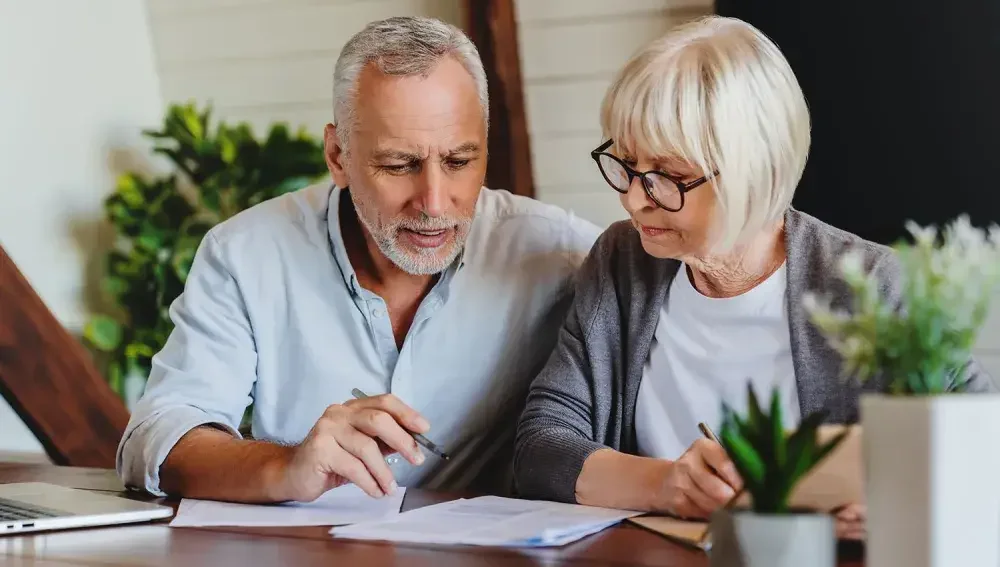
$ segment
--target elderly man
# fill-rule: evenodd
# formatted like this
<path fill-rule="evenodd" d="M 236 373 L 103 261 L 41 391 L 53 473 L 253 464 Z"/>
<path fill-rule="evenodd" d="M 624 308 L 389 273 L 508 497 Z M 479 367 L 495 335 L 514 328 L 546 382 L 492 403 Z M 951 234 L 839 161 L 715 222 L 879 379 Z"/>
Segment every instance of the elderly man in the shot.
<path fill-rule="evenodd" d="M 598 235 L 598 228 L 552 206 L 485 187 L 488 102 L 485 74 L 475 47 L 457 28 L 429 18 L 394 18 L 369 25 L 346 44 L 337 62 L 334 79 L 334 123 L 325 129 L 326 156 L 334 184 L 309 188 L 261 204 L 215 227 L 201 243 L 183 295 L 170 307 L 175 329 L 155 359 L 145 393 L 135 408 L 119 448 L 118 471 L 126 484 L 152 493 L 245 502 L 308 501 L 341 484 L 353 483 L 377 498 L 403 485 L 502 492 L 510 464 L 515 424 L 529 383 L 550 354 L 571 295 L 571 278 Z M 237 430 L 249 402 L 253 401 L 253 440 L 242 438 Z M 448 453 L 448 460 L 421 448 L 411 434 L 423 433 Z"/>

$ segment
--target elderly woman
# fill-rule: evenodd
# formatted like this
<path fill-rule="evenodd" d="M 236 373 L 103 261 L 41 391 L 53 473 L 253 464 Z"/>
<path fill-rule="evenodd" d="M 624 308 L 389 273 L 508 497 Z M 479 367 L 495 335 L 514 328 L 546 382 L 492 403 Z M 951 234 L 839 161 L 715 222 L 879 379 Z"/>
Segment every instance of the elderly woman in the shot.
<path fill-rule="evenodd" d="M 719 427 L 722 402 L 745 409 L 747 380 L 758 393 L 778 387 L 784 412 L 793 425 L 801 416 L 823 409 L 832 423 L 856 422 L 860 388 L 842 380 L 839 358 L 810 321 L 801 301 L 807 290 L 833 296 L 835 307 L 849 307 L 849 291 L 836 274 L 839 255 L 849 249 L 861 249 L 865 264 L 892 297 L 899 297 L 898 265 L 890 249 L 841 231 L 790 207 L 810 146 L 810 124 L 806 102 L 794 75 L 777 47 L 756 29 L 738 20 L 713 17 L 681 27 L 644 48 L 623 68 L 606 95 L 600 119 L 606 140 L 592 154 L 606 182 L 616 191 L 631 220 L 613 225 L 600 237 L 581 271 L 574 303 L 551 359 L 533 384 L 518 430 L 515 464 L 516 487 L 521 496 L 704 518 L 731 498 L 742 482 L 720 445 L 703 439 L 698 423 Z M 973 389 L 988 390 L 992 383 L 971 365 Z"/>

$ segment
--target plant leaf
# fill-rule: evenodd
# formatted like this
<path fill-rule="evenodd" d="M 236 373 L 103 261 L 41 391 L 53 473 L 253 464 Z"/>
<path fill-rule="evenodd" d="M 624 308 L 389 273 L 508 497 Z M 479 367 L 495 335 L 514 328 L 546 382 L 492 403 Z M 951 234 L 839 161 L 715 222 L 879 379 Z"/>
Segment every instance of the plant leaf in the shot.
<path fill-rule="evenodd" d="M 108 376 L 107 378 L 109 386 L 117 395 L 122 396 L 124 395 L 124 381 L 121 364 L 117 361 L 113 361 L 109 363 L 108 370 Z"/>
<path fill-rule="evenodd" d="M 784 468 L 786 457 L 786 441 L 781 407 L 780 392 L 776 387 L 772 393 L 770 412 L 771 428 L 771 443 L 774 453 L 773 457 L 779 469 Z"/>
<path fill-rule="evenodd" d="M 745 483 L 758 485 L 764 482 L 765 469 L 763 461 L 757 452 L 747 440 L 734 429 L 727 428 L 723 430 L 721 440 Z"/>
<path fill-rule="evenodd" d="M 829 455 L 832 451 L 838 447 L 847 435 L 848 431 L 845 430 L 837 435 L 819 448 L 818 449 L 813 460 L 813 466 L 818 464 Z"/>
<path fill-rule="evenodd" d="M 289 178 L 280 183 L 275 190 L 276 196 L 296 191 L 305 187 L 312 183 L 312 178 L 301 176 Z"/>
<path fill-rule="evenodd" d="M 747 423 L 749 427 L 749 438 L 753 439 L 758 437 L 759 433 L 761 433 L 766 420 L 764 416 L 760 405 L 752 385 L 752 381 L 747 380 L 748 412 Z"/>
<path fill-rule="evenodd" d="M 120 324 L 111 317 L 103 315 L 98 315 L 89 320 L 84 329 L 84 337 L 93 345 L 100 350 L 109 352 L 114 350 L 119 344 L 122 338 L 122 330 Z"/>

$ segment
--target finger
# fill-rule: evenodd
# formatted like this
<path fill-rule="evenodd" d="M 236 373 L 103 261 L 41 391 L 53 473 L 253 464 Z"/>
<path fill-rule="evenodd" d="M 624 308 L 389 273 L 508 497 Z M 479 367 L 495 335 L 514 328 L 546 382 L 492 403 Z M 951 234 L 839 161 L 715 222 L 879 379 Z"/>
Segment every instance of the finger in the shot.
<path fill-rule="evenodd" d="M 866 510 L 863 505 L 854 504 L 850 504 L 836 510 L 836 517 L 840 520 L 851 522 L 862 522 L 865 520 Z"/>
<path fill-rule="evenodd" d="M 727 483 L 732 489 L 737 491 L 741 489 L 743 485 L 742 480 L 735 467 L 722 445 L 706 439 L 703 439 L 696 442 L 692 447 L 705 463 L 709 467 L 715 471 L 717 476 Z"/>
<path fill-rule="evenodd" d="M 690 488 L 684 491 L 684 495 L 690 503 L 691 510 L 696 513 L 696 517 L 701 518 L 707 517 L 713 512 L 723 506 L 724 502 L 721 503 L 706 493 L 692 481 Z"/>
<path fill-rule="evenodd" d="M 689 492 L 704 495 L 708 502 L 699 499 L 699 504 L 711 511 L 724 505 L 735 496 L 736 492 L 733 488 L 718 476 L 714 470 L 709 467 L 705 461 L 693 458 L 688 469 L 688 473 L 695 490 Z"/>
<path fill-rule="evenodd" d="M 365 493 L 374 498 L 380 498 L 385 495 L 378 483 L 368 470 L 364 463 L 348 451 L 338 443 L 331 443 L 327 469 L 331 473 L 339 476 L 361 488 Z"/>
<path fill-rule="evenodd" d="M 836 524 L 836 532 L 838 539 L 847 540 L 863 540 L 866 536 L 865 523 L 858 523 L 842 522 L 838 521 Z"/>
<path fill-rule="evenodd" d="M 430 428 L 429 422 L 415 410 L 410 407 L 397 397 L 390 394 L 386 394 L 357 400 L 353 400 L 347 403 L 350 407 L 379 409 L 389 414 L 400 424 L 408 430 L 419 433 L 426 433 Z"/>
<path fill-rule="evenodd" d="M 375 479 L 384 494 L 392 494 L 397 488 L 395 479 L 384 458 L 375 439 L 352 427 L 345 427 L 338 437 L 338 441 L 345 450 L 361 461 L 371 477 Z"/>
<path fill-rule="evenodd" d="M 708 512 L 698 505 L 696 501 L 692 499 L 690 493 L 682 493 L 677 495 L 675 503 L 672 507 L 672 513 L 677 516 L 683 519 L 702 519 L 707 518 Z"/>
<path fill-rule="evenodd" d="M 378 439 L 388 447 L 402 455 L 413 464 L 418 466 L 424 462 L 424 456 L 415 440 L 389 413 L 376 409 L 367 408 L 358 410 L 351 415 L 350 423 L 355 428 L 371 438 Z"/>

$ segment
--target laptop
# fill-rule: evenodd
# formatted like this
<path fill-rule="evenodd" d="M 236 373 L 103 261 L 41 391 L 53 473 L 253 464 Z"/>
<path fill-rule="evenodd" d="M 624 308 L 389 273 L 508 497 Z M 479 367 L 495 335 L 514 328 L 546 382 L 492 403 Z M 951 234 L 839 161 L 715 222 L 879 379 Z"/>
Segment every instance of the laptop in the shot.
<path fill-rule="evenodd" d="M 7 534 L 86 527 L 93 527 L 150 521 L 171 517 L 174 513 L 172 507 L 132 500 L 117 496 L 64 487 L 46 483 L 30 482 L 24 483 L 0 484 L 0 536 Z"/>

